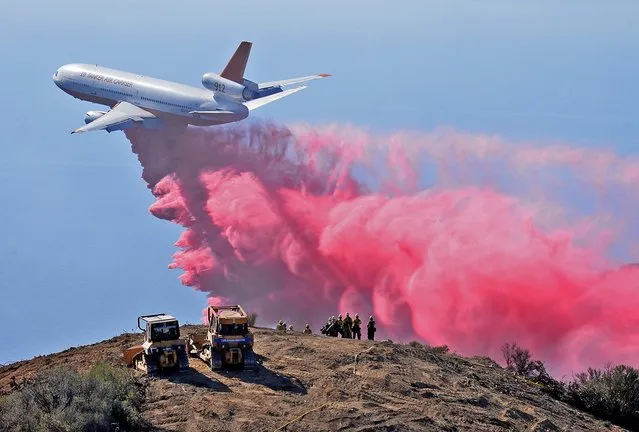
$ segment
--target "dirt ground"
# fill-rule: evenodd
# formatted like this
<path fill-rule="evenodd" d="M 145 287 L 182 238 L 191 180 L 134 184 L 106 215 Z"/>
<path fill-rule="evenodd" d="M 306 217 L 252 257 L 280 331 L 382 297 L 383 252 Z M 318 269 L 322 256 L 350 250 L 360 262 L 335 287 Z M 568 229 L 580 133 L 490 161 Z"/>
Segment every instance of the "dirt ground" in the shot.
<path fill-rule="evenodd" d="M 146 397 L 142 413 L 154 431 L 489 431 L 617 431 L 624 430 L 555 400 L 544 394 L 534 385 L 504 370 L 488 358 L 466 358 L 421 345 L 402 345 L 385 342 L 356 341 L 297 333 L 280 334 L 271 329 L 255 329 L 255 353 L 260 364 L 257 371 L 231 371 L 213 372 L 198 358 L 190 358 L 190 372 L 149 378 L 134 372 L 146 385 Z M 102 342 L 0 367 L 0 394 L 11 392 L 11 382 L 20 383 L 39 371 L 59 365 L 67 365 L 83 371 L 100 361 L 122 366 L 121 352 L 124 347 L 141 342 L 142 335 L 124 334 Z M 203 328 L 185 325 L 182 329 L 182 336 Z"/>

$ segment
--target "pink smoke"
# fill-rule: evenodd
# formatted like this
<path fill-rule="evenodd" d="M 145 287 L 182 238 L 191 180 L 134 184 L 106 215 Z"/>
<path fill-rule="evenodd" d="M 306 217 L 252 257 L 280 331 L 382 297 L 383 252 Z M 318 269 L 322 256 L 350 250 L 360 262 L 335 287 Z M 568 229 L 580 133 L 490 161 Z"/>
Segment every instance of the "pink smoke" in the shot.
<path fill-rule="evenodd" d="M 639 366 L 639 271 L 632 267 L 619 269 L 605 257 L 606 245 L 623 232 L 618 216 L 575 219 L 540 184 L 549 181 L 551 189 L 562 181 L 548 173 L 558 169 L 572 169 L 579 181 L 604 195 L 611 189 L 633 190 L 639 171 L 639 162 L 618 158 L 614 154 L 564 145 L 509 144 L 496 137 L 474 136 L 443 129 L 429 134 L 374 135 L 354 127 L 338 126 L 316 128 L 244 122 L 238 125 L 208 129 L 189 129 L 182 134 L 139 130 L 126 131 L 143 167 L 143 176 L 158 199 L 150 208 L 153 215 L 185 226 L 171 267 L 183 269 L 182 282 L 208 294 L 210 303 L 239 302 L 269 324 L 281 318 L 299 327 L 308 322 L 317 330 L 329 315 L 351 311 L 365 319 L 375 314 L 379 330 L 377 338 L 421 339 L 433 344 L 447 344 L 461 354 L 483 354 L 498 359 L 500 345 L 514 340 L 548 363 L 555 372 L 568 372 L 613 361 Z M 435 166 L 434 187 L 419 190 L 420 165 L 426 161 Z M 517 190 L 509 195 L 498 190 L 505 174 L 508 185 Z M 357 181 L 353 173 L 358 169 L 366 171 L 371 181 Z"/>

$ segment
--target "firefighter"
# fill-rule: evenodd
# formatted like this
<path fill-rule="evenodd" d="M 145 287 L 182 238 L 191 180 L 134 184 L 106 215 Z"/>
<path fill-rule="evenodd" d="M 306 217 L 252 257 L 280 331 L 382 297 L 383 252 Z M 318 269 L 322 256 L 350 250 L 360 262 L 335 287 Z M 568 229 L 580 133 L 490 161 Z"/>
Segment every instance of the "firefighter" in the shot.
<path fill-rule="evenodd" d="M 330 318 L 329 318 L 326 323 L 320 330 L 321 333 L 326 335 L 330 335 L 329 331 L 330 329 Z"/>
<path fill-rule="evenodd" d="M 352 333 L 352 337 L 354 340 L 356 336 L 358 340 L 361 340 L 361 321 L 358 314 L 357 315 L 356 313 L 354 321 L 353 319 Z"/>
<path fill-rule="evenodd" d="M 291 325 L 289 325 L 288 330 L 288 332 L 293 332 L 294 330 L 293 331 L 293 326 Z"/>
<path fill-rule="evenodd" d="M 351 339 L 352 337 L 352 327 L 353 321 L 348 312 L 347 312 L 343 322 L 343 337 Z"/>
<path fill-rule="evenodd" d="M 328 336 L 332 336 L 332 324 L 333 322 L 332 317 L 329 317 L 325 325 L 322 327 L 321 332 L 321 333 L 326 335 Z"/>
<path fill-rule="evenodd" d="M 338 322 L 335 317 L 336 316 L 332 316 L 330 320 L 329 333 L 330 337 L 337 337 L 339 332 L 341 331 L 339 327 Z"/>
<path fill-rule="evenodd" d="M 368 340 L 374 341 L 374 335 L 376 331 L 375 322 L 373 316 L 370 316 L 369 321 L 367 325 Z"/>
<path fill-rule="evenodd" d="M 312 332 L 309 324 L 306 324 L 305 328 L 303 332 L 305 334 L 312 334 Z"/>
<path fill-rule="evenodd" d="M 286 325 L 282 322 L 284 321 L 280 320 L 276 328 L 277 331 L 285 331 L 286 329 Z"/>
<path fill-rule="evenodd" d="M 340 336 L 344 337 L 344 322 L 343 318 L 341 314 L 339 314 L 336 323 L 336 329 Z"/>

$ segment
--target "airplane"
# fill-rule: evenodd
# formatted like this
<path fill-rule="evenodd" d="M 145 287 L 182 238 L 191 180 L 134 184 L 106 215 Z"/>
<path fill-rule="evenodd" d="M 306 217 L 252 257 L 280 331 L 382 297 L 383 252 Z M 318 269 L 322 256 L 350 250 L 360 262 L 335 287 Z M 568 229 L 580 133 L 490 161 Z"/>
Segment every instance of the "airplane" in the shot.
<path fill-rule="evenodd" d="M 203 75 L 201 81 L 204 88 L 195 87 L 132 73 L 89 64 L 68 64 L 58 68 L 53 77 L 54 83 L 65 92 L 78 99 L 108 106 L 109 111 L 93 110 L 87 112 L 84 119 L 85 125 L 72 131 L 73 134 L 97 130 L 116 131 L 138 126 L 148 129 L 159 129 L 169 125 L 185 127 L 189 125 L 200 126 L 210 126 L 240 121 L 248 117 L 251 111 L 304 89 L 307 85 L 299 86 L 285 90 L 281 88 L 331 76 L 325 73 L 296 78 L 260 83 L 256 83 L 243 77 L 253 42 L 242 41 L 220 75 L 209 71 Z"/>

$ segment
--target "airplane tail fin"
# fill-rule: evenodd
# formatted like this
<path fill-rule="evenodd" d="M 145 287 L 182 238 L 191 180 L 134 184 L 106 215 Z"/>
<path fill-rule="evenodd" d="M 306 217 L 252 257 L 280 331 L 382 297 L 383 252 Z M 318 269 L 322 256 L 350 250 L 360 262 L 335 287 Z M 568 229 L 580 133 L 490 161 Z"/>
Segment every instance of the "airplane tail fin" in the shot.
<path fill-rule="evenodd" d="M 252 43 L 247 41 L 242 41 L 220 75 L 222 77 L 233 81 L 242 84 L 245 70 L 252 45 Z"/>

